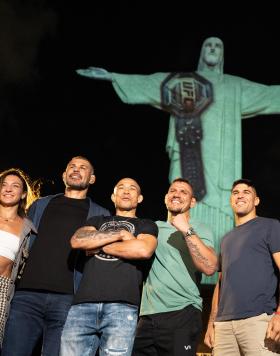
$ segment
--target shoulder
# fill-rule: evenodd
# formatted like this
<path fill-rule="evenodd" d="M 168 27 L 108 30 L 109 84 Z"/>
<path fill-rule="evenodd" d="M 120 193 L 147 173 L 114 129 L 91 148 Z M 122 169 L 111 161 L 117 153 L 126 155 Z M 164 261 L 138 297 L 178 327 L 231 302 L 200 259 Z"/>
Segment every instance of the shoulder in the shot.
<path fill-rule="evenodd" d="M 166 227 L 171 226 L 170 223 L 166 222 L 168 221 L 163 221 L 157 220 L 156 223 L 158 227 Z"/>
<path fill-rule="evenodd" d="M 157 225 L 153 220 L 144 218 L 136 218 L 136 220 L 135 220 L 138 226 L 141 227 L 142 233 L 146 233 L 157 236 L 158 234 L 158 229 Z"/>
<path fill-rule="evenodd" d="M 229 74 L 225 74 L 223 75 L 225 80 L 230 82 L 232 83 L 236 83 L 240 84 L 241 83 L 243 84 L 248 83 L 252 83 L 252 84 L 254 83 L 249 80 L 245 78 L 238 76 Z"/>
<path fill-rule="evenodd" d="M 206 224 L 194 218 L 191 218 L 190 223 L 192 227 L 193 225 L 194 230 L 198 231 L 197 232 L 210 234 L 211 236 L 213 233 L 213 232 L 209 225 Z"/>
<path fill-rule="evenodd" d="M 257 216 L 256 221 L 270 223 L 279 223 L 279 220 L 275 218 L 271 218 L 267 217 Z"/>
<path fill-rule="evenodd" d="M 278 219 L 266 217 L 258 216 L 253 219 L 248 221 L 248 223 L 252 222 L 252 223 L 260 225 L 279 225 L 280 223 L 280 221 Z"/>
<path fill-rule="evenodd" d="M 90 205 L 90 213 L 92 216 L 95 215 L 102 215 L 107 216 L 111 215 L 109 210 L 96 203 L 90 198 L 89 197 Z"/>
<path fill-rule="evenodd" d="M 137 218 L 137 222 L 138 220 L 141 224 L 145 225 L 149 226 L 148 225 L 152 226 L 156 226 L 157 228 L 157 225 L 153 220 L 145 218 Z"/>
<path fill-rule="evenodd" d="M 137 220 L 143 223 L 148 224 L 156 225 L 156 224 L 153 220 L 145 218 L 137 218 Z"/>
<path fill-rule="evenodd" d="M 156 221 L 156 224 L 158 228 L 160 233 L 162 234 L 166 232 L 167 233 L 169 234 L 175 231 L 176 231 L 175 227 L 168 222 L 166 221 L 158 221 L 160 220 Z"/>
<path fill-rule="evenodd" d="M 86 225 L 88 224 L 92 225 L 96 227 L 98 225 L 102 224 L 104 222 L 110 221 L 111 219 L 111 217 L 110 216 L 100 215 L 94 215 L 88 218 L 90 219 L 87 219 L 86 224 Z"/>
<path fill-rule="evenodd" d="M 280 221 L 278 219 L 265 217 L 257 217 L 256 219 L 256 223 L 259 224 L 273 227 L 278 228 L 280 228 Z"/>
<path fill-rule="evenodd" d="M 33 217 L 37 212 L 43 211 L 46 206 L 47 206 L 51 199 L 60 195 L 62 195 L 63 194 L 58 194 L 56 195 L 50 195 L 42 197 L 39 198 L 32 203 L 28 210 L 28 213 L 29 217 Z"/>
<path fill-rule="evenodd" d="M 35 200 L 31 206 L 37 206 L 41 205 L 46 204 L 52 199 L 58 196 L 62 195 L 62 192 L 61 194 L 51 195 L 46 196 L 38 198 L 39 199 Z"/>
<path fill-rule="evenodd" d="M 24 235 L 26 235 L 30 233 L 31 232 L 37 233 L 37 230 L 32 221 L 27 217 L 25 217 L 23 223 L 23 227 Z"/>
<path fill-rule="evenodd" d="M 192 226 L 199 237 L 207 246 L 214 247 L 214 237 L 213 230 L 206 224 L 196 219 L 192 218 L 190 220 L 191 227 Z"/>

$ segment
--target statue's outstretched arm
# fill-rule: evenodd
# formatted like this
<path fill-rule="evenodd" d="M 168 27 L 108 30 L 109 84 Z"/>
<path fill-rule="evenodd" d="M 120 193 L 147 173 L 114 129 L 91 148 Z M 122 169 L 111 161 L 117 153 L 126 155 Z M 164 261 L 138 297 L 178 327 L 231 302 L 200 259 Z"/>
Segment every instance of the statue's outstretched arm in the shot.
<path fill-rule="evenodd" d="M 96 67 L 89 67 L 86 69 L 77 69 L 76 72 L 80 75 L 95 79 L 112 81 L 112 75 L 106 70 L 102 68 Z"/>

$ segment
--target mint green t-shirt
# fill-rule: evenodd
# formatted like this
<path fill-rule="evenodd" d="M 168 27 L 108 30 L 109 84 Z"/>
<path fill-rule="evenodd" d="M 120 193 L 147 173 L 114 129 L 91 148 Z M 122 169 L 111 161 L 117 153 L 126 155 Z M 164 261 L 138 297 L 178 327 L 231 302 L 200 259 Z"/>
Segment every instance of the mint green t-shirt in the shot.
<path fill-rule="evenodd" d="M 159 228 L 158 245 L 155 253 L 155 257 L 148 276 L 144 284 L 140 311 L 140 315 L 152 314 L 173 311 L 182 309 L 187 306 L 191 305 L 200 310 L 202 309 L 202 301 L 196 281 L 196 273 L 198 272 L 192 261 L 188 248 L 182 234 L 173 226 L 168 222 L 156 221 Z M 189 222 L 198 235 L 208 247 L 214 247 L 213 239 L 213 235 L 210 229 L 205 225 L 193 219 Z"/>

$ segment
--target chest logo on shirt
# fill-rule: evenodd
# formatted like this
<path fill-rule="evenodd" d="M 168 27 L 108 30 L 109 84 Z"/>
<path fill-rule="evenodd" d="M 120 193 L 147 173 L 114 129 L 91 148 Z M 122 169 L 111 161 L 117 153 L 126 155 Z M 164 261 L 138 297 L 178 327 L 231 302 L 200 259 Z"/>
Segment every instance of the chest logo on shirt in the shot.
<path fill-rule="evenodd" d="M 100 226 L 99 231 L 109 231 L 116 232 L 121 230 L 125 230 L 129 232 L 134 235 L 135 233 L 135 226 L 131 223 L 127 221 L 117 221 L 113 220 L 104 223 Z M 95 255 L 96 258 L 107 261 L 114 261 L 118 260 L 118 258 L 114 256 L 105 253 L 101 250 L 96 254 Z"/>

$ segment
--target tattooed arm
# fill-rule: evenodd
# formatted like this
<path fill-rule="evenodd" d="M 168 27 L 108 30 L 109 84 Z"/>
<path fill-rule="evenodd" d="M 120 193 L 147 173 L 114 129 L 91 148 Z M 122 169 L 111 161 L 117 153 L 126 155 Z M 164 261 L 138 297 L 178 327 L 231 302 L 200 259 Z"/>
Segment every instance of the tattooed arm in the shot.
<path fill-rule="evenodd" d="M 100 231 L 96 230 L 94 226 L 84 226 L 76 231 L 72 237 L 70 243 L 73 249 L 93 250 L 104 246 L 108 244 L 122 240 L 122 236 L 120 232 Z"/>
<path fill-rule="evenodd" d="M 190 252 L 193 261 L 197 269 L 205 274 L 209 276 L 213 274 L 217 271 L 217 257 L 215 252 L 213 248 L 205 245 L 198 235 L 193 235 L 191 236 L 185 237 L 185 240 Z"/>
<path fill-rule="evenodd" d="M 188 219 L 185 214 L 178 214 L 173 216 L 170 222 L 180 231 L 182 232 L 185 237 L 186 244 L 188 248 L 194 264 L 199 271 L 207 275 L 212 275 L 217 271 L 218 263 L 218 259 L 216 254 L 213 248 L 206 245 L 205 244 L 196 233 L 192 234 L 191 236 L 187 236 L 186 233 L 191 227 L 189 224 Z"/>
<path fill-rule="evenodd" d="M 123 242 L 118 242 L 110 244 L 111 245 L 104 246 L 103 251 L 116 257 L 128 259 L 149 259 L 153 254 L 155 250 L 157 245 L 157 241 L 156 237 L 150 234 L 139 234 L 136 238 L 132 239 L 123 239 Z M 126 230 L 122 232 L 127 233 Z"/>

